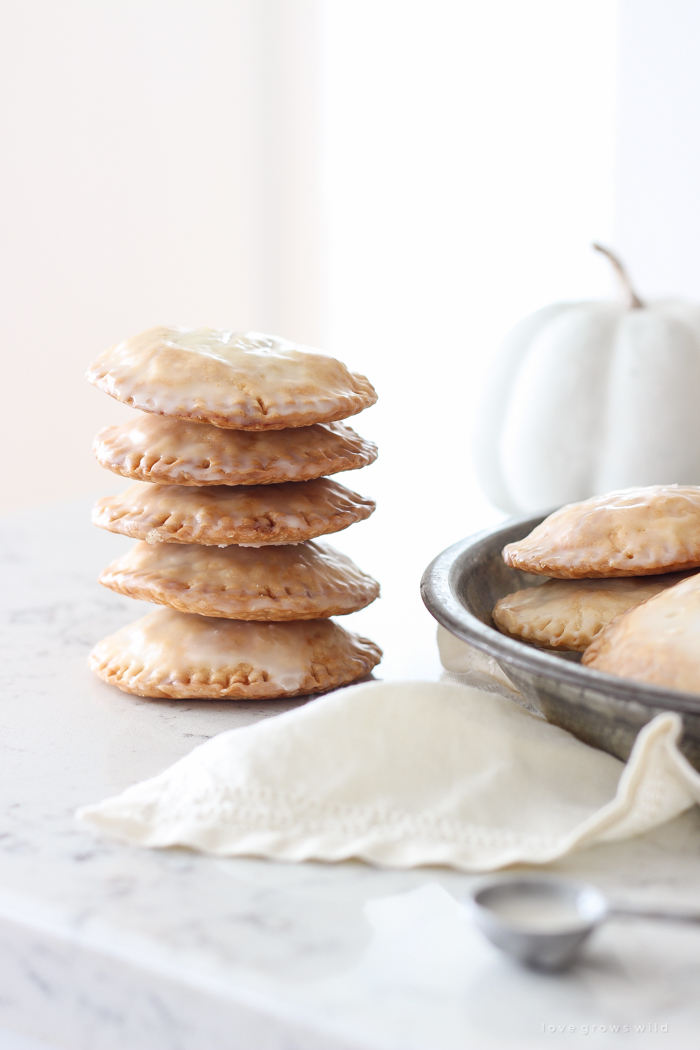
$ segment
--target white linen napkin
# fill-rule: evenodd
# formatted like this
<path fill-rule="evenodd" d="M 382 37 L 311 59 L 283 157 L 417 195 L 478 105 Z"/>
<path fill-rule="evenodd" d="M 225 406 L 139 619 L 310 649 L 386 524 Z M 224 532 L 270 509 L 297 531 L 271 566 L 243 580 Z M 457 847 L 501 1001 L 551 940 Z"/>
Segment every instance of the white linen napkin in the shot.
<path fill-rule="evenodd" d="M 374 682 L 341 689 L 286 713 L 212 738 L 156 777 L 126 789 L 121 795 L 79 810 L 80 821 L 124 841 L 151 847 L 184 846 L 221 856 L 254 855 L 291 861 L 361 859 L 378 864 L 402 867 L 438 864 L 473 872 L 492 870 L 518 862 L 543 864 L 581 846 L 633 836 L 673 818 L 700 800 L 700 778 L 676 748 L 682 724 L 676 714 L 661 714 L 640 733 L 627 766 L 603 752 L 591 748 L 501 696 L 456 684 L 423 682 L 392 683 Z"/>

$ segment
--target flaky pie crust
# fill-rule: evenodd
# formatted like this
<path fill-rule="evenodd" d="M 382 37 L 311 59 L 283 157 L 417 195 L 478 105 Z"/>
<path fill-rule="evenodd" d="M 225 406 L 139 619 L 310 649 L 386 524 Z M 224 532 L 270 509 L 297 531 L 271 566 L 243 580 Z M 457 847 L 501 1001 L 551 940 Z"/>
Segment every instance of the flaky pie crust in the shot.
<path fill-rule="evenodd" d="M 133 598 L 170 606 L 183 612 L 245 620 L 278 621 L 310 619 L 346 614 L 365 607 L 379 595 L 379 584 L 361 570 L 346 556 L 329 545 L 312 541 L 303 544 L 260 548 L 229 546 L 224 548 L 195 545 L 137 543 L 131 550 L 104 569 L 98 579 L 104 586 Z"/>
<path fill-rule="evenodd" d="M 252 545 L 297 543 L 342 530 L 372 514 L 376 503 L 329 479 L 321 478 L 310 481 L 260 486 L 219 486 L 202 488 L 174 485 L 154 485 L 137 482 L 120 495 L 98 499 L 91 518 L 95 525 L 123 535 L 153 543 L 159 542 L 212 545 L 244 544 Z"/>
<path fill-rule="evenodd" d="M 377 447 L 342 422 L 337 422 L 271 431 L 245 431 L 225 429 L 208 424 L 143 413 L 139 418 L 120 425 L 104 427 L 94 439 L 93 450 L 100 465 L 120 475 L 145 482 L 199 486 L 218 485 L 252 485 L 309 480 L 367 466 L 377 458 Z"/>
<path fill-rule="evenodd" d="M 656 576 L 570 580 L 551 579 L 540 585 L 523 589 L 508 595 L 498 601 L 493 611 L 493 620 L 500 631 L 508 636 L 553 650 L 584 652 L 600 632 L 617 616 L 679 582 L 686 574 L 671 573 Z"/>
<path fill-rule="evenodd" d="M 151 698 L 257 700 L 313 694 L 344 685 L 369 673 L 381 658 L 381 650 L 372 642 L 345 630 L 330 619 L 310 620 L 282 623 L 259 623 L 217 619 L 181 613 L 170 609 L 158 609 L 99 642 L 89 656 L 89 666 L 102 680 L 132 694 Z"/>
<path fill-rule="evenodd" d="M 534 574 L 560 578 L 581 578 L 649 575 L 700 567 L 700 486 L 667 485 L 627 489 L 565 506 L 548 517 L 524 539 L 507 545 L 503 551 L 504 561 L 514 568 Z"/>
<path fill-rule="evenodd" d="M 695 574 L 616 618 L 599 635 L 584 654 L 581 662 L 591 669 L 622 677 L 693 693 L 700 693 L 700 574 Z"/>
<path fill-rule="evenodd" d="M 367 378 L 351 371 L 339 360 L 279 338 L 259 333 L 238 333 L 207 328 L 195 329 L 161 326 L 150 329 L 108 349 L 88 368 L 87 379 L 107 394 L 142 411 L 242 430 L 273 430 L 330 422 L 350 417 L 375 403 L 377 395 Z"/>

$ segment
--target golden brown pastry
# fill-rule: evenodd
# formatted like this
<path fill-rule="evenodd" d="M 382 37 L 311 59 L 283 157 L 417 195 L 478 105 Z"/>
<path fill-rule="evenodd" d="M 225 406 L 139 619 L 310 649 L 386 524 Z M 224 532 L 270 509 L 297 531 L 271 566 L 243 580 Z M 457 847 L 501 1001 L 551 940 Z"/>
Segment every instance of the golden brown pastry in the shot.
<path fill-rule="evenodd" d="M 342 530 L 354 523 L 369 517 L 376 507 L 374 502 L 329 479 L 317 479 L 309 482 L 290 482 L 272 486 L 222 486 L 201 488 L 173 485 L 151 485 L 137 482 L 120 495 L 100 498 L 93 509 L 92 520 L 94 524 L 120 534 L 154 543 L 159 542 L 212 545 L 254 545 L 296 543 Z"/>
<path fill-rule="evenodd" d="M 499 600 L 493 611 L 493 621 L 504 634 L 548 649 L 564 651 L 585 651 L 594 639 L 615 617 L 686 578 L 685 573 L 669 573 L 659 576 L 572 580 L 550 579 L 544 584 L 520 590 Z"/>
<path fill-rule="evenodd" d="M 560 578 L 608 577 L 650 575 L 692 568 L 700 566 L 700 487 L 669 485 L 623 490 L 565 506 L 548 517 L 524 539 L 504 547 L 503 556 L 508 565 L 526 572 Z"/>
<path fill-rule="evenodd" d="M 360 437 L 351 427 L 339 422 L 273 431 L 237 431 L 163 416 L 143 414 L 140 418 L 101 430 L 95 438 L 93 450 L 101 466 L 123 476 L 146 482 L 199 486 L 271 484 L 281 482 L 309 480 L 367 466 L 377 458 L 377 445 Z"/>
<path fill-rule="evenodd" d="M 372 642 L 347 631 L 329 619 L 276 623 L 255 623 L 188 615 L 169 609 L 158 609 L 96 644 L 88 664 L 101 679 L 129 693 L 149 697 L 228 699 L 235 700 L 270 699 L 315 693 L 344 685 L 370 672 L 381 658 L 381 650 Z"/>
<path fill-rule="evenodd" d="M 375 403 L 377 394 L 365 376 L 350 372 L 342 362 L 317 351 L 265 334 L 161 326 L 150 329 L 107 350 L 88 369 L 87 380 L 116 399 L 146 412 L 213 424 L 220 427 L 247 430 L 273 430 L 329 422 L 349 417 Z"/>
<path fill-rule="evenodd" d="M 623 614 L 602 631 L 583 656 L 582 663 L 591 669 L 634 680 L 694 693 L 700 693 L 700 574 L 695 574 Z"/>
<path fill-rule="evenodd" d="M 328 545 L 314 542 L 257 549 L 239 546 L 211 547 L 197 545 L 165 544 L 150 545 L 140 541 L 126 554 L 105 568 L 98 579 L 102 584 L 129 597 L 171 606 L 183 612 L 245 620 L 277 621 L 314 619 L 353 612 L 371 603 L 379 595 L 379 584 L 363 572 L 346 556 Z"/>

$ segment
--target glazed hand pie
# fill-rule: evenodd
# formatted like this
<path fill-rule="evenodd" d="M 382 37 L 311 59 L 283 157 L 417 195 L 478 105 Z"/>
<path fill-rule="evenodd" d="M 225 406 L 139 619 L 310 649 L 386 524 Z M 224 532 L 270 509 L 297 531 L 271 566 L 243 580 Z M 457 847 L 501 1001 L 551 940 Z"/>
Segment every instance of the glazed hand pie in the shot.
<path fill-rule="evenodd" d="M 700 566 L 700 487 L 671 485 L 629 489 L 565 506 L 548 517 L 524 539 L 506 546 L 502 554 L 507 564 L 525 572 L 559 578 L 605 577 L 651 575 Z"/>
<path fill-rule="evenodd" d="M 375 461 L 377 454 L 376 445 L 360 437 L 354 430 L 340 422 L 321 424 L 278 431 L 238 431 L 156 415 L 143 415 L 140 419 L 104 428 L 95 438 L 93 450 L 101 466 L 123 476 L 147 482 L 200 486 L 223 484 L 230 485 L 249 485 L 308 480 L 366 466 Z"/>
<path fill-rule="evenodd" d="M 297 543 L 322 535 L 336 532 L 370 516 L 376 503 L 327 478 L 307 482 L 284 483 L 272 486 L 213 487 L 201 488 L 173 485 L 151 485 L 137 482 L 120 495 L 99 499 L 93 510 L 92 523 L 108 530 L 152 543 L 160 542 L 213 545 L 243 544 L 252 545 Z"/>
<path fill-rule="evenodd" d="M 493 611 L 493 620 L 500 631 L 512 637 L 554 650 L 585 651 L 594 639 L 615 617 L 684 579 L 686 574 L 669 573 L 665 575 L 650 577 L 568 580 L 552 579 L 541 585 L 520 590 L 499 600 Z"/>
<path fill-rule="evenodd" d="M 90 382 L 116 399 L 146 412 L 213 424 L 220 427 L 256 431 L 305 426 L 345 419 L 375 403 L 377 394 L 365 376 L 350 372 L 340 361 L 321 353 L 269 335 L 202 329 L 155 327 L 110 348 L 93 363 L 86 376 Z"/>
<path fill-rule="evenodd" d="M 381 659 L 381 650 L 372 642 L 347 631 L 329 619 L 279 623 L 255 623 L 188 615 L 169 609 L 158 609 L 96 644 L 89 658 L 89 666 L 103 680 L 127 692 L 146 697 L 226 699 L 237 700 L 268 699 L 314 693 L 341 686 L 367 674 Z"/>
<path fill-rule="evenodd" d="M 216 547 L 174 544 L 150 545 L 141 541 L 123 556 L 105 568 L 98 579 L 100 583 L 127 596 L 170 606 L 184 612 L 246 620 L 274 621 L 312 619 L 353 612 L 371 603 L 379 595 L 379 584 L 363 572 L 346 556 L 328 545 L 313 542 L 259 549 L 238 546 Z"/>
<path fill-rule="evenodd" d="M 695 574 L 619 617 L 600 634 L 583 656 L 582 663 L 594 670 L 634 680 L 700 694 L 700 574 Z"/>

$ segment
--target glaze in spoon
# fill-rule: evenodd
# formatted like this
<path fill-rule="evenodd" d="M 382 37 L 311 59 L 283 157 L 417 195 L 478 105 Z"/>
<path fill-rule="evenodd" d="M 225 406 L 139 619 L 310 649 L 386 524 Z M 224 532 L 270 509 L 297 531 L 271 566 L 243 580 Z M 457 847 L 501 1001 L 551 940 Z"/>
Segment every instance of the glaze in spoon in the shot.
<path fill-rule="evenodd" d="M 700 912 L 687 910 L 650 909 L 613 904 L 594 886 L 559 877 L 519 875 L 502 877 L 479 883 L 464 901 L 476 925 L 493 944 L 526 965 L 545 970 L 560 970 L 571 964 L 582 944 L 601 923 L 611 919 L 638 918 L 700 924 Z"/>

